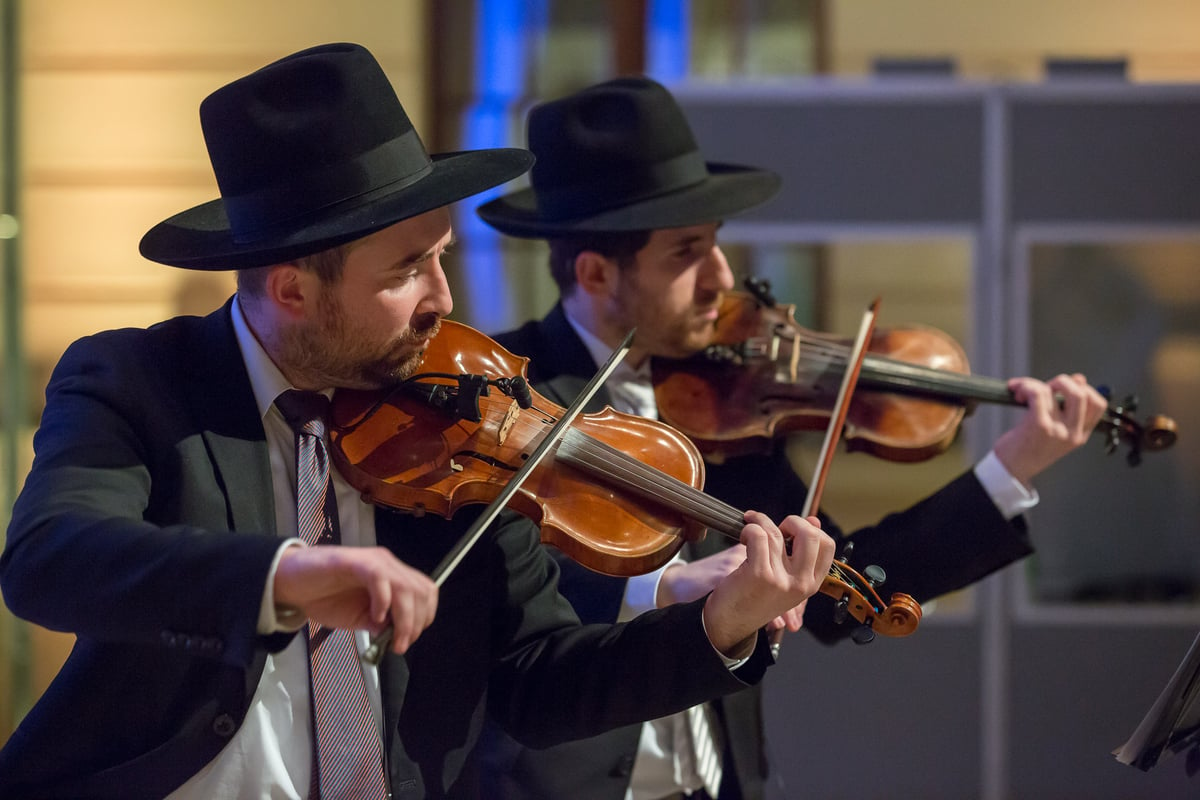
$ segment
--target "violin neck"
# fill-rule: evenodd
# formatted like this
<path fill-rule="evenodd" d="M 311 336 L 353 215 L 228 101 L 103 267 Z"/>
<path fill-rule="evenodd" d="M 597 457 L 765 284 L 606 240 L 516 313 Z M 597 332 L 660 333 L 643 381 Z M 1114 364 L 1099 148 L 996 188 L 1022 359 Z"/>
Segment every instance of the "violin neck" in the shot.
<path fill-rule="evenodd" d="M 864 361 L 858 383 L 860 389 L 875 389 L 972 406 L 980 402 L 1007 405 L 1020 405 L 1008 388 L 1007 382 L 998 379 L 947 371 L 868 354 Z"/>

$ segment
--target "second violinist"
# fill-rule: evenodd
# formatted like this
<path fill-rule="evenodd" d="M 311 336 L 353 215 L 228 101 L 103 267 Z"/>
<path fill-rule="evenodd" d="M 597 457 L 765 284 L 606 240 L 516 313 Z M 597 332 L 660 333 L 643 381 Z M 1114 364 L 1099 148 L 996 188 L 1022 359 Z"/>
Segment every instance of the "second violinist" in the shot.
<path fill-rule="evenodd" d="M 542 393 L 566 405 L 629 329 L 637 327 L 635 346 L 596 404 L 655 418 L 657 414 L 649 360 L 655 357 L 686 358 L 712 343 L 719 307 L 735 281 L 716 238 L 722 220 L 767 201 L 778 190 L 779 177 L 766 169 L 705 162 L 680 108 L 665 88 L 646 78 L 620 78 L 533 108 L 527 122 L 528 146 L 537 157 L 530 188 L 497 199 L 478 209 L 485 222 L 508 235 L 549 240 L 551 273 L 561 298 L 546 317 L 495 337 L 506 349 L 531 358 L 529 377 Z M 869 527 L 839 538 L 842 547 L 854 543 L 853 564 L 881 564 L 887 572 L 887 591 L 905 592 L 922 602 L 970 584 L 1033 552 L 1022 514 L 1038 502 L 1033 478 L 1086 441 L 1106 408 L 1106 401 L 1079 375 L 1060 375 L 1047 382 L 1018 377 L 1008 386 L 1028 408 L 979 464 L 928 498 Z M 486 740 L 485 762 L 497 799 L 569 797 L 587 800 L 651 800 L 671 796 L 761 799 L 767 777 L 760 688 L 751 688 L 687 713 L 542 751 L 525 749 L 493 729 Z M 653 574 L 632 579 L 607 578 L 563 562 L 562 588 L 586 622 L 628 618 L 644 610 L 701 596 L 746 557 L 743 549 L 711 536 L 684 549 L 685 557 Z M 761 508 L 776 516 L 798 511 L 807 489 L 788 463 L 781 440 L 771 454 L 733 457 L 707 466 L 706 491 L 735 506 Z M 826 598 L 819 596 L 809 602 L 802 626 L 825 642 L 844 637 L 848 629 L 835 624 Z M 705 718 L 719 744 L 714 753 L 692 748 L 694 717 Z M 834 522 L 824 519 L 824 530 L 841 534 Z M 707 770 L 700 765 L 716 760 L 719 769 Z"/>

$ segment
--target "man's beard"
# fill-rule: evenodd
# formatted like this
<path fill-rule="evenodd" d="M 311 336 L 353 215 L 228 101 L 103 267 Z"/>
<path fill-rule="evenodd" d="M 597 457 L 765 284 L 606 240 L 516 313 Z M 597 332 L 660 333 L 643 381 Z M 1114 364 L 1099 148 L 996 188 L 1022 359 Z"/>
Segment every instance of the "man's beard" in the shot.
<path fill-rule="evenodd" d="M 665 315 L 655 298 L 640 294 L 636 281 L 631 280 L 623 284 L 620 291 L 625 293 L 621 300 L 622 306 L 627 309 L 638 309 L 629 313 L 625 321 L 627 327 L 633 327 L 638 319 L 651 321 L 645 332 L 650 333 L 651 342 L 646 343 L 645 336 L 639 344 L 654 356 L 669 358 L 688 358 L 713 343 L 717 322 L 699 319 L 704 307 L 694 305 L 683 311 L 672 316 Z M 714 302 L 719 302 L 719 295 L 714 295 Z"/>
<path fill-rule="evenodd" d="M 424 315 L 399 335 L 382 344 L 374 342 L 368 329 L 354 324 L 338 300 L 330 300 L 328 295 L 321 297 L 318 321 L 288 331 L 280 343 L 293 372 L 311 386 L 362 389 L 375 389 L 393 385 L 408 378 L 415 373 L 424 357 L 424 350 L 415 346 L 436 335 L 440 327 L 440 319 L 434 314 Z"/>

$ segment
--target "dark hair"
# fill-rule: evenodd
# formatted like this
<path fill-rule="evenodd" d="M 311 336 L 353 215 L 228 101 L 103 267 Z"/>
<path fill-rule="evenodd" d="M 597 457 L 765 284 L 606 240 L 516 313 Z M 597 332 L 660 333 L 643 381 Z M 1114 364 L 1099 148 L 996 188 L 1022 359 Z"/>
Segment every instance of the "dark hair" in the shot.
<path fill-rule="evenodd" d="M 340 279 L 346 259 L 353 243 L 351 242 L 323 250 L 309 255 L 294 259 L 293 262 L 303 270 L 315 273 L 323 285 L 332 285 Z M 257 298 L 262 296 L 265 289 L 266 275 L 271 267 L 257 267 L 237 270 L 237 290 L 240 295 Z"/>
<path fill-rule="evenodd" d="M 616 262 L 622 270 L 631 266 L 637 253 L 648 243 L 652 232 L 648 230 L 633 231 L 584 233 L 549 240 L 551 275 L 558 287 L 561 296 L 568 296 L 576 286 L 575 261 L 579 254 L 586 251 L 593 251 Z"/>

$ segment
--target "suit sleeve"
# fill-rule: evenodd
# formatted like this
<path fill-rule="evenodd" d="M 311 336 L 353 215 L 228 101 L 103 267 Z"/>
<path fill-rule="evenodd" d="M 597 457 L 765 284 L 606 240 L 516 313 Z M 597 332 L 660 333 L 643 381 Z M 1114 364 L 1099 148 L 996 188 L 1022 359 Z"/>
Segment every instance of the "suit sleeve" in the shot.
<path fill-rule="evenodd" d="M 709 642 L 700 619 L 704 600 L 646 613 L 625 624 L 574 625 L 575 613 L 557 590 L 557 571 L 538 539 L 513 529 L 500 538 L 506 554 L 508 607 L 519 613 L 495 628 L 503 634 L 499 668 L 492 673 L 490 710 L 513 737 L 532 747 L 592 735 L 609 729 L 672 713 L 759 681 L 765 673 L 769 657 L 763 636 L 749 662 L 734 673 L 728 670 Z"/>
<path fill-rule="evenodd" d="M 133 361 L 128 354 L 135 344 L 127 337 L 106 334 L 79 341 L 62 358 L 49 383 L 43 421 L 34 439 L 35 460 L 14 509 L 0 566 L 0 581 L 6 602 L 15 614 L 48 628 L 102 641 L 161 644 L 165 637 L 195 635 L 207 655 L 244 666 L 259 640 L 254 628 L 266 573 L 279 542 L 273 537 L 231 534 L 221 487 L 207 456 L 202 438 L 165 382 L 173 382 L 169 367 L 151 358 Z"/>

